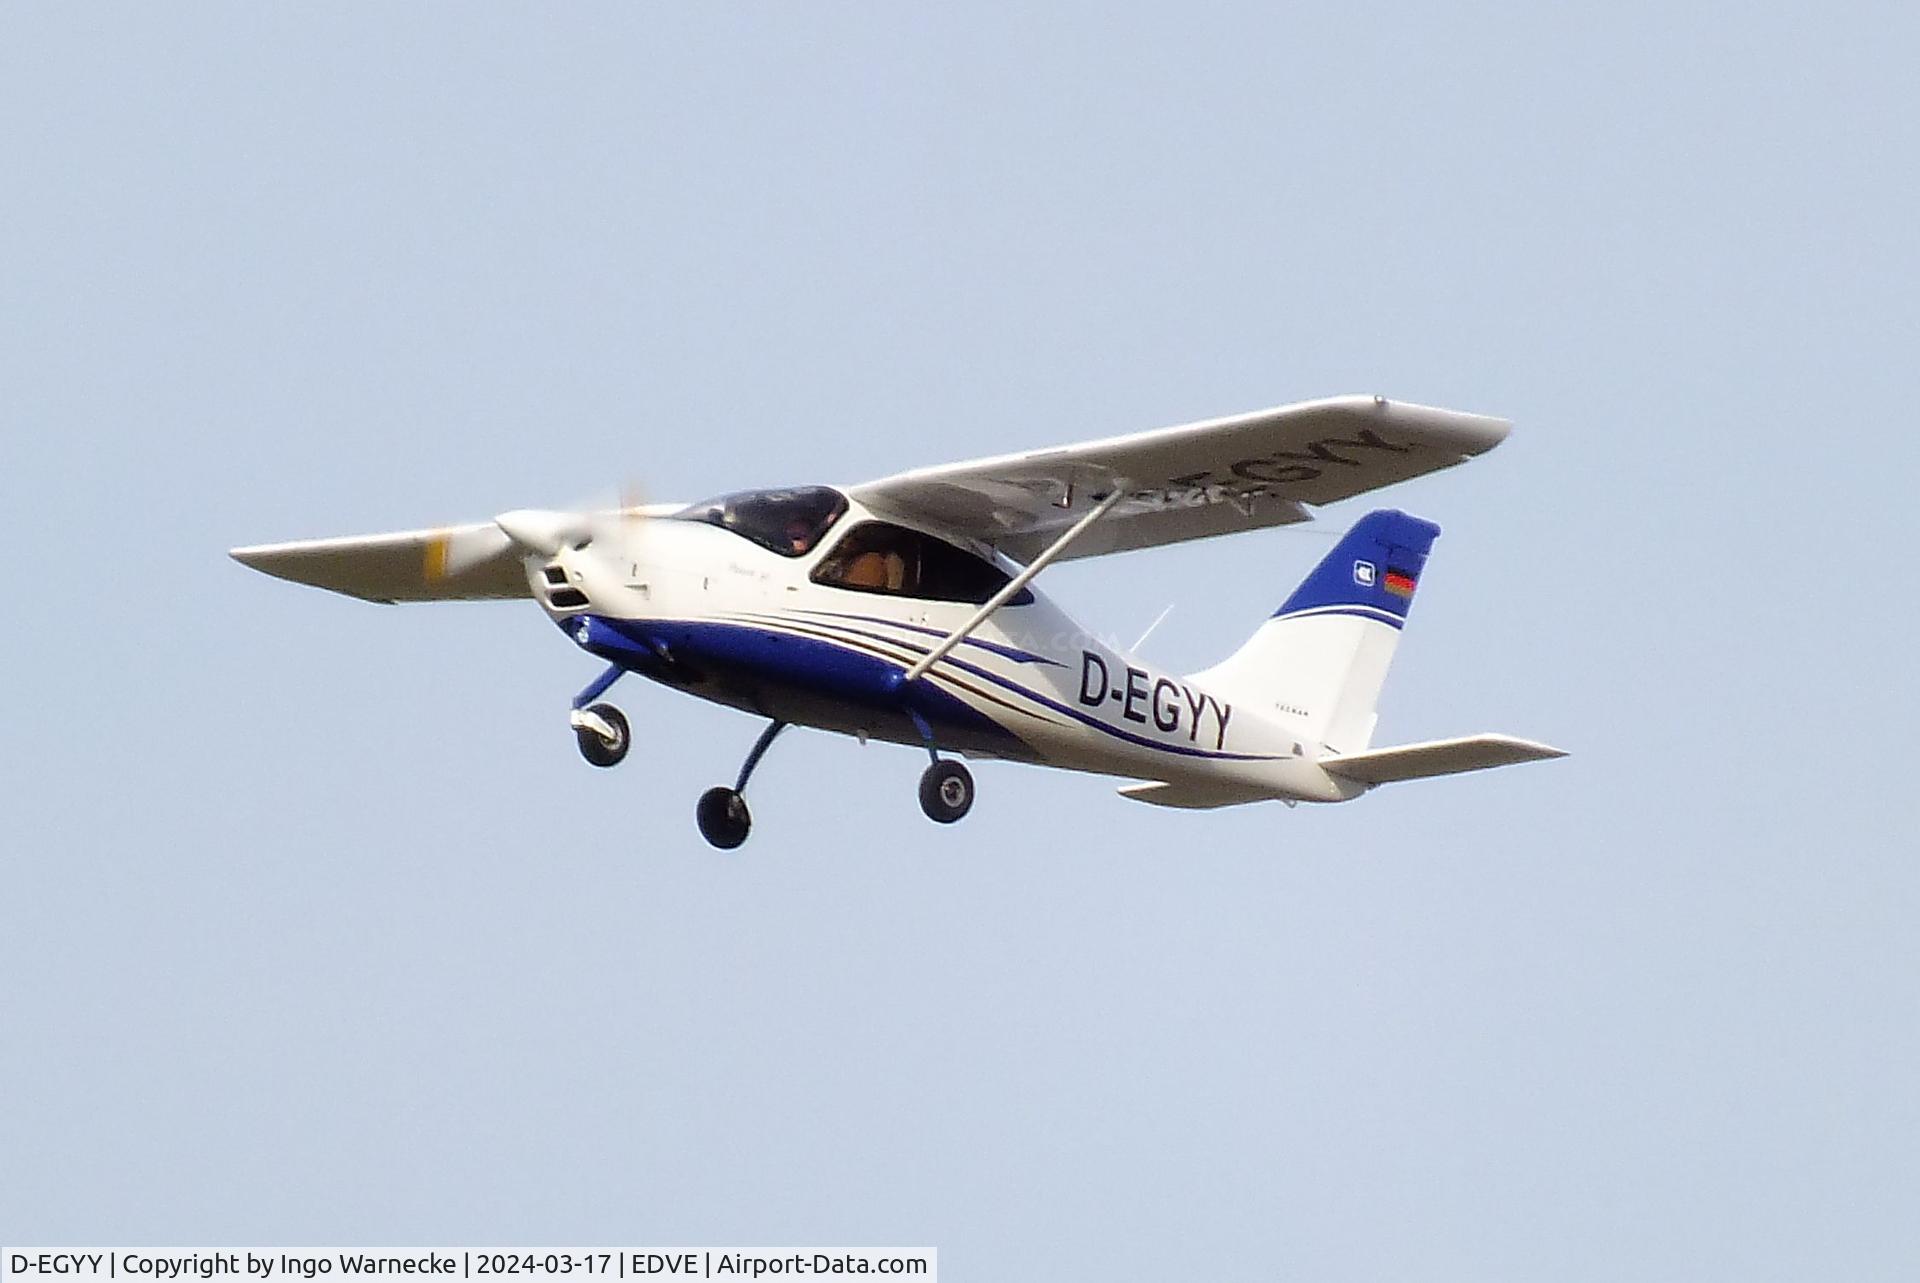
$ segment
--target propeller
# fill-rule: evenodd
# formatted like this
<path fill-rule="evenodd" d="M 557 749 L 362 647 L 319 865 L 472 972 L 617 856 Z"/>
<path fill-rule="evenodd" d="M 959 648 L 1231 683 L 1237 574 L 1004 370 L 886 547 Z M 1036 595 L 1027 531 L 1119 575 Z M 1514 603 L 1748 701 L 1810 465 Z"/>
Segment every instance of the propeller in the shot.
<path fill-rule="evenodd" d="M 495 526 L 511 540 L 530 551 L 549 557 L 557 555 L 562 548 L 589 542 L 596 533 L 592 516 L 584 512 L 531 509 L 519 509 L 500 514 L 494 518 Z"/>
<path fill-rule="evenodd" d="M 431 583 L 458 577 L 500 555 L 512 547 L 512 539 L 496 524 L 480 524 L 471 526 L 443 529 L 430 539 L 425 550 L 424 573 L 426 580 Z"/>
<path fill-rule="evenodd" d="M 642 502 L 637 486 L 627 485 L 612 508 L 594 504 L 572 509 L 518 509 L 498 514 L 491 523 L 445 529 L 429 542 L 426 554 L 426 576 L 431 582 L 456 577 L 517 547 L 544 558 L 552 558 L 566 548 L 593 547 L 626 567 L 622 574 L 631 574 L 638 563 L 638 546 L 645 523 L 657 514 Z"/>

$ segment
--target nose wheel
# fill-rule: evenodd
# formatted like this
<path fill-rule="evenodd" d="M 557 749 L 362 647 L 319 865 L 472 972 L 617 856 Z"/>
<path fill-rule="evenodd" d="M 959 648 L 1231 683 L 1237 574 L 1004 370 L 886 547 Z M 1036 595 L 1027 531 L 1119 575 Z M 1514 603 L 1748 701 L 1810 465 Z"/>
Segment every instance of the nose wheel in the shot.
<path fill-rule="evenodd" d="M 611 704 L 596 702 L 625 671 L 617 664 L 610 666 L 574 699 L 569 719 L 581 755 L 592 765 L 603 768 L 613 767 L 623 760 L 631 744 L 630 728 L 623 712 Z"/>
<path fill-rule="evenodd" d="M 584 709 L 575 710 L 570 719 L 580 753 L 586 761 L 597 767 L 608 768 L 616 765 L 624 759 L 631 745 L 631 733 L 626 717 L 617 707 L 606 703 L 598 703 Z"/>
<path fill-rule="evenodd" d="M 960 762 L 948 759 L 940 759 L 933 762 L 920 777 L 919 798 L 924 813 L 935 822 L 949 824 L 956 822 L 969 812 L 975 796 L 975 787 L 970 771 Z"/>

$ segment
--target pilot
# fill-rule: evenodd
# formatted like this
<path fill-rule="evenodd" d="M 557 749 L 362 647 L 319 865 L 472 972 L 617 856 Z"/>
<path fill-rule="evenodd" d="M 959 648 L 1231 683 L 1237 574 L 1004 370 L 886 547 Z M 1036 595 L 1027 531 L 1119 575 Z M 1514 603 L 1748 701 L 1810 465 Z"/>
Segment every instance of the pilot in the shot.
<path fill-rule="evenodd" d="M 785 535 L 790 553 L 796 556 L 805 554 L 813 546 L 815 535 L 813 524 L 802 518 L 797 517 L 789 520 L 785 528 Z"/>

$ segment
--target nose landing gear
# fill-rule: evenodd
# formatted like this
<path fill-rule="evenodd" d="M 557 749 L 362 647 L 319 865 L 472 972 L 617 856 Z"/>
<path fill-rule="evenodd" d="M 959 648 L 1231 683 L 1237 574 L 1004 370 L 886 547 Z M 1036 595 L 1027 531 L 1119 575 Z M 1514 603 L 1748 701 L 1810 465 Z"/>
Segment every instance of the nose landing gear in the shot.
<path fill-rule="evenodd" d="M 622 762 L 631 746 L 631 734 L 627 720 L 621 710 L 609 703 L 595 703 L 625 671 L 616 664 L 610 666 L 573 701 L 568 723 L 574 731 L 578 748 L 584 759 L 596 767 L 608 768 Z"/>
<path fill-rule="evenodd" d="M 579 751 L 585 760 L 596 767 L 609 768 L 618 764 L 625 758 L 631 745 L 631 735 L 628 722 L 621 710 L 611 704 L 597 703 L 585 709 L 575 709 L 569 720 L 574 730 Z"/>

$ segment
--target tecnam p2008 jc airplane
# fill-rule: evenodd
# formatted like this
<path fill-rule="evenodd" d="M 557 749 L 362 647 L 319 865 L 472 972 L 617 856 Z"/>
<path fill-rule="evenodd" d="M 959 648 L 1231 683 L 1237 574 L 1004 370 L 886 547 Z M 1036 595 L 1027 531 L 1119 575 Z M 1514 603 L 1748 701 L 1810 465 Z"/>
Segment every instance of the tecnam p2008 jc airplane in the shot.
<path fill-rule="evenodd" d="M 708 790 L 695 810 L 702 835 L 719 848 L 739 846 L 751 825 L 742 790 L 780 730 L 797 724 L 920 747 L 933 757 L 919 784 L 925 814 L 946 824 L 965 816 L 975 798 L 971 773 L 944 750 L 1131 778 L 1122 795 L 1161 806 L 1207 808 L 1261 800 L 1343 802 L 1381 784 L 1562 755 L 1546 745 L 1493 734 L 1370 749 L 1377 698 L 1438 526 L 1395 510 L 1363 516 L 1238 652 L 1206 671 L 1178 677 L 1099 641 L 1029 585 L 1050 562 L 1305 521 L 1308 509 L 1462 462 L 1499 444 L 1510 426 L 1501 420 L 1366 397 L 1347 396 L 1055 449 L 922 469 L 851 487 L 811 486 L 730 494 L 709 502 L 584 512 L 521 510 L 465 526 L 238 548 L 235 559 L 272 575 L 379 602 L 532 597 L 575 644 L 608 666 L 574 701 L 570 720 L 582 755 L 598 767 L 619 763 L 632 742 L 628 719 L 599 697 L 628 671 L 769 720 L 731 786 Z"/>

